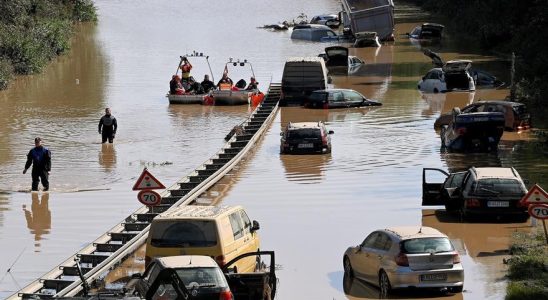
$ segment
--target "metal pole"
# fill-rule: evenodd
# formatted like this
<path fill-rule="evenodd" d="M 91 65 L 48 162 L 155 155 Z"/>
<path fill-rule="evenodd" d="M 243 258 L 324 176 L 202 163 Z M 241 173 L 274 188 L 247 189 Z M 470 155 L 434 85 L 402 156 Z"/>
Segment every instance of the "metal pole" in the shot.
<path fill-rule="evenodd" d="M 512 52 L 511 69 L 511 76 L 510 95 L 510 99 L 511 101 L 515 101 L 515 61 L 516 57 L 515 56 L 515 52 Z"/>
<path fill-rule="evenodd" d="M 546 220 L 542 219 L 543 226 L 545 235 L 545 238 L 548 245 L 548 232 L 546 226 L 545 221 Z"/>

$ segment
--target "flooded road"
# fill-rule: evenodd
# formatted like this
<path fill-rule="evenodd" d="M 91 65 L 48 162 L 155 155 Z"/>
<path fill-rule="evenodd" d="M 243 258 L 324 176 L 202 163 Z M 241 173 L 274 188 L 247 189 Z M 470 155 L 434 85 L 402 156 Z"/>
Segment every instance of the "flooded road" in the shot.
<path fill-rule="evenodd" d="M 280 1 L 272 3 L 245 0 L 237 3 L 217 1 L 205 10 L 203 3 L 112 1 L 96 1 L 101 21 L 95 26 L 82 26 L 74 40 L 72 52 L 51 65 L 43 74 L 18 79 L 7 91 L 0 92 L 0 170 L 0 243 L 3 258 L 0 262 L 0 297 L 4 298 L 51 269 L 140 206 L 131 187 L 145 165 L 164 184 L 171 184 L 194 169 L 220 148 L 227 132 L 251 113 L 248 107 L 169 106 L 164 96 L 180 55 L 196 50 L 210 56 L 214 78 L 218 79 L 229 57 L 251 60 L 260 87 L 265 91 L 270 81 L 280 82 L 284 61 L 291 56 L 317 56 L 328 44 L 291 41 L 289 32 L 273 32 L 256 27 L 296 17 L 301 12 L 311 15 L 339 11 L 338 1 Z M 464 293 L 454 297 L 469 299 L 501 299 L 505 292 L 503 259 L 510 232 L 517 230 L 528 230 L 527 223 L 461 223 L 447 218 L 442 211 L 421 207 L 421 168 L 428 167 L 456 170 L 471 166 L 513 166 L 530 182 L 548 186 L 546 157 L 540 154 L 528 133 L 505 133 L 497 154 L 464 155 L 440 151 L 440 139 L 432 124 L 439 114 L 480 99 L 502 99 L 508 90 L 479 90 L 474 93 L 423 94 L 416 90 L 417 81 L 431 68 L 431 63 L 420 51 L 420 47 L 402 36 L 420 22 L 406 17 L 396 27 L 396 42 L 377 48 L 351 49 L 351 54 L 366 60 L 366 65 L 347 76 L 333 76 L 334 87 L 354 88 L 368 97 L 382 101 L 384 106 L 370 109 L 316 110 L 282 107 L 266 135 L 246 161 L 199 199 L 202 204 L 244 205 L 250 216 L 260 222 L 261 249 L 276 251 L 276 260 L 280 265 L 278 299 L 341 299 L 375 298 L 377 290 L 364 283 L 343 281 L 342 255 L 348 246 L 359 244 L 371 230 L 389 226 L 422 224 L 440 229 L 460 246 L 466 276 Z M 321 156 L 292 156 L 279 154 L 279 131 L 290 121 L 324 121 L 335 133 L 332 137 L 333 153 Z M 50 194 L 25 193 L 30 189 L 30 175 L 21 175 L 27 153 L 38 134 L 53 153 Z M 506 81 L 509 65 L 447 38 L 441 46 L 432 46 L 444 59 L 467 58 Z M 101 145 L 96 126 L 106 106 L 111 107 L 120 127 L 114 145 Z M 110 276 L 117 278 L 142 270 L 142 254 L 136 253 L 135 263 Z M 232 78 L 249 78 L 251 70 L 230 69 Z M 194 77 L 199 78 L 209 72 L 205 66 L 195 62 Z M 421 293 L 395 296 L 419 298 L 431 296 Z"/>

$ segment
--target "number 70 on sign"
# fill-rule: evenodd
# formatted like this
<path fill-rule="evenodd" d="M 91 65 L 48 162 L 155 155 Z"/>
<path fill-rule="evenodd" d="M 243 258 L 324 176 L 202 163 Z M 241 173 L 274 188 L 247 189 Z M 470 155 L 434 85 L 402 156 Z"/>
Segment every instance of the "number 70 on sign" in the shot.
<path fill-rule="evenodd" d="M 143 204 L 147 206 L 155 206 L 159 204 L 161 200 L 161 198 L 160 194 L 152 190 L 143 190 L 138 193 L 137 197 L 139 201 Z"/>

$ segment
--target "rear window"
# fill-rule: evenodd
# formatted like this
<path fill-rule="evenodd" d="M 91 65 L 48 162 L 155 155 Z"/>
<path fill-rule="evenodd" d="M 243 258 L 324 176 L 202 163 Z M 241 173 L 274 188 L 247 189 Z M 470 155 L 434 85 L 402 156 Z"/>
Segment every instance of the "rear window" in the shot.
<path fill-rule="evenodd" d="M 288 131 L 288 138 L 295 139 L 319 139 L 321 138 L 321 134 L 320 129 L 305 128 L 305 129 L 292 130 Z"/>
<path fill-rule="evenodd" d="M 515 113 L 519 115 L 525 114 L 527 113 L 526 108 L 526 106 L 524 105 L 517 105 L 512 107 Z"/>
<path fill-rule="evenodd" d="M 178 275 L 185 284 L 187 288 L 193 288 L 196 284 L 200 287 L 224 287 L 222 288 L 229 287 L 224 277 L 224 275 L 219 268 L 211 267 L 203 267 L 201 268 L 189 268 L 177 269 L 176 271 Z"/>
<path fill-rule="evenodd" d="M 214 221 L 190 220 L 188 221 L 164 222 L 155 222 L 151 228 L 151 245 L 157 247 L 209 247 L 217 245 L 217 230 Z"/>
<path fill-rule="evenodd" d="M 439 237 L 441 238 L 422 238 L 412 239 L 406 240 L 402 242 L 402 252 L 409 254 L 427 253 L 436 252 L 446 252 L 453 251 L 454 249 L 448 238 Z"/>
<path fill-rule="evenodd" d="M 519 181 L 512 179 L 489 178 L 479 180 L 473 187 L 474 194 L 479 195 L 520 195 L 525 193 L 523 187 Z"/>

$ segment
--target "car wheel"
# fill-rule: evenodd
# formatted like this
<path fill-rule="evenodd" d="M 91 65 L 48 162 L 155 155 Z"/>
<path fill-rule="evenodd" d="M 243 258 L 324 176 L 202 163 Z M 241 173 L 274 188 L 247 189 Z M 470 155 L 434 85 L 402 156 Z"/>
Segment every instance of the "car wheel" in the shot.
<path fill-rule="evenodd" d="M 384 270 L 381 270 L 379 274 L 379 279 L 380 297 L 383 298 L 387 298 L 391 291 L 391 288 L 388 276 Z"/>
<path fill-rule="evenodd" d="M 462 293 L 463 289 L 463 286 L 458 286 L 456 287 L 448 287 L 448 291 L 451 293 L 457 294 L 458 293 Z"/>
<path fill-rule="evenodd" d="M 350 277 L 353 277 L 354 275 L 353 269 L 350 262 L 349 258 L 346 256 L 345 255 L 343 262 L 344 273 Z"/>

